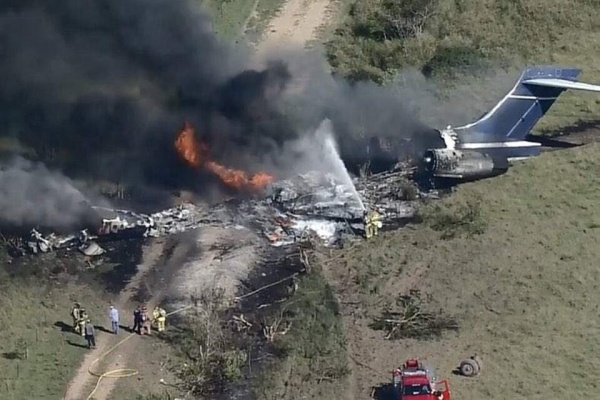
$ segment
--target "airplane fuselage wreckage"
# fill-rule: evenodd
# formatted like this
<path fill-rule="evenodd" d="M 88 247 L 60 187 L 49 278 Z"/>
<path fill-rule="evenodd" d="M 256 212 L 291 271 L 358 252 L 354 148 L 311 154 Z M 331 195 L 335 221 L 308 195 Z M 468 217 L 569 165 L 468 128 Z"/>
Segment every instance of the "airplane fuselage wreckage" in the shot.
<path fill-rule="evenodd" d="M 125 210 L 113 210 L 89 205 L 97 215 L 98 227 L 69 235 L 43 234 L 34 229 L 28 238 L 14 243 L 14 251 L 18 254 L 47 252 L 52 250 L 77 248 L 87 256 L 96 256 L 105 252 L 99 244 L 132 237 L 159 237 L 192 230 L 211 224 L 233 227 L 250 227 L 266 237 L 273 246 L 289 245 L 312 230 L 328 245 L 339 244 L 345 237 L 364 232 L 364 210 L 376 205 L 385 220 L 386 229 L 400 226 L 415 217 L 414 197 L 437 197 L 436 190 L 419 191 L 411 196 L 400 195 L 414 169 L 386 170 L 378 174 L 361 176 L 353 180 L 351 185 L 339 181 L 339 176 L 316 171 L 283 181 L 264 173 L 252 175 L 223 166 L 210 158 L 206 146 L 196 144 L 193 127 L 187 124 L 174 144 L 181 157 L 192 167 L 209 171 L 221 179 L 226 186 L 254 195 L 209 206 L 187 203 L 148 215 Z M 491 177 L 505 173 L 513 160 L 538 156 L 542 145 L 529 136 L 529 132 L 550 108 L 562 92 L 571 89 L 600 92 L 600 86 L 576 82 L 581 70 L 570 68 L 564 69 L 544 66 L 526 69 L 512 89 L 501 101 L 477 121 L 461 127 L 449 128 L 438 131 L 441 147 L 424 150 L 420 163 L 429 180 L 444 180 L 455 183 Z"/>
<path fill-rule="evenodd" d="M 427 149 L 421 160 L 421 169 L 434 180 L 451 184 L 482 179 L 500 175 L 508 171 L 512 161 L 538 156 L 541 151 L 541 143 L 530 136 L 531 131 L 537 123 L 548 111 L 562 93 L 567 89 L 600 92 L 600 86 L 578 82 L 581 70 L 574 68 L 562 68 L 551 66 L 538 66 L 528 68 L 524 71 L 512 89 L 489 111 L 476 121 L 460 127 L 448 127 L 438 132 L 446 147 Z"/>

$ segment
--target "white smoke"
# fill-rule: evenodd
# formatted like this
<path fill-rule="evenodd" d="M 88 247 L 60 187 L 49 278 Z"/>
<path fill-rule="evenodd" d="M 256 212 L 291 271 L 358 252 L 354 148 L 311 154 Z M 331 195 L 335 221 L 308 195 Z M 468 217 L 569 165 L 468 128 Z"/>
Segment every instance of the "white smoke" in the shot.
<path fill-rule="evenodd" d="M 40 163 L 35 163 L 20 157 L 15 157 L 8 162 L 0 166 L 0 224 L 11 227 L 36 226 L 50 227 L 59 230 L 66 230 L 91 220 L 94 216 L 88 200 L 75 186 L 73 182 L 61 174 L 50 170 L 44 165 Z"/>

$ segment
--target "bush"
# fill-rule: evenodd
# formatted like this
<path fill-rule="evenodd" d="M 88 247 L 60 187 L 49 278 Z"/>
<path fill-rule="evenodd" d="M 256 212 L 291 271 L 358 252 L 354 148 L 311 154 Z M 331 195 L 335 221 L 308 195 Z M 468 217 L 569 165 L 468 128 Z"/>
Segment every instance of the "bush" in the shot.
<path fill-rule="evenodd" d="M 243 377 L 242 369 L 247 361 L 247 353 L 236 348 L 228 336 L 224 323 L 223 294 L 221 290 L 215 289 L 196 300 L 197 308 L 192 310 L 186 317 L 186 324 L 187 328 L 172 340 L 179 348 L 185 362 L 174 366 L 174 371 L 180 382 L 181 389 L 196 396 L 210 396 L 223 390 L 228 383 L 237 381 Z"/>
<path fill-rule="evenodd" d="M 329 60 L 335 72 L 354 80 L 372 80 L 383 85 L 398 70 L 409 68 L 420 69 L 428 75 L 452 76 L 465 70 L 478 69 L 492 63 L 495 67 L 523 60 L 533 60 L 541 55 L 545 58 L 569 43 L 567 37 L 584 37 L 598 30 L 600 23 L 595 16 L 597 11 L 592 1 L 536 0 L 523 1 L 509 0 L 357 0 L 351 7 L 346 21 L 326 45 Z"/>
<path fill-rule="evenodd" d="M 484 217 L 481 210 L 481 199 L 471 199 L 466 202 L 455 205 L 446 205 L 442 203 L 434 203 L 420 210 L 420 217 L 433 229 L 442 233 L 442 239 L 451 239 L 465 234 L 471 236 L 484 233 L 487 227 L 487 221 Z"/>
<path fill-rule="evenodd" d="M 425 76 L 430 77 L 434 75 L 451 76 L 458 74 L 462 74 L 477 69 L 485 67 L 485 59 L 480 49 L 476 48 L 472 43 L 452 43 L 446 42 L 440 44 L 437 48 L 432 58 L 424 64 L 421 70 Z"/>

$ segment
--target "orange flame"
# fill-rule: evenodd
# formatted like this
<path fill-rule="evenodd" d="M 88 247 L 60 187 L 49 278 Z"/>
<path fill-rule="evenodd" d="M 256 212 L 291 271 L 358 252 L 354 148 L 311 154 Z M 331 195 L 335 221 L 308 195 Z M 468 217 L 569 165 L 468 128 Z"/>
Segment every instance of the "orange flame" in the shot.
<path fill-rule="evenodd" d="M 195 168 L 203 167 L 219 177 L 223 182 L 229 186 L 237 189 L 256 190 L 264 189 L 268 185 L 274 181 L 274 177 L 265 173 L 258 173 L 250 177 L 243 171 L 228 168 L 208 158 L 208 148 L 205 144 L 197 142 L 194 128 L 190 124 L 186 123 L 184 128 L 175 141 L 175 146 L 180 156 L 191 166 Z"/>

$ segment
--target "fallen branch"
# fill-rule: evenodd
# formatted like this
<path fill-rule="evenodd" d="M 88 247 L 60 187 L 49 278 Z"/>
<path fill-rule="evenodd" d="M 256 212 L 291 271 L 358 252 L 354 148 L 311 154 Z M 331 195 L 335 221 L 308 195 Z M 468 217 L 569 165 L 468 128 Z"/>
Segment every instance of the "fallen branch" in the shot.
<path fill-rule="evenodd" d="M 304 267 L 307 273 L 310 273 L 312 269 L 311 265 L 310 264 L 308 255 L 306 251 L 302 249 L 299 250 L 300 254 L 300 260 Z"/>
<path fill-rule="evenodd" d="M 249 329 L 253 326 L 250 322 L 246 320 L 243 314 L 239 314 L 241 315 L 239 316 L 234 315 L 232 318 L 234 324 L 237 331 L 240 332 L 244 330 Z"/>
<path fill-rule="evenodd" d="M 458 330 L 459 326 L 457 321 L 450 317 L 444 316 L 441 311 L 436 313 L 426 310 L 423 304 L 421 297 L 420 292 L 416 290 L 412 290 L 408 295 L 400 295 L 396 300 L 396 305 L 400 309 L 397 311 L 390 311 L 389 306 L 384 309 L 382 317 L 376 319 L 370 326 L 374 329 L 383 330 L 386 332 L 385 339 L 391 340 L 395 339 L 406 338 L 428 339 L 434 337 L 438 337 L 446 330 Z"/>
<path fill-rule="evenodd" d="M 280 325 L 282 321 L 282 316 L 278 317 L 271 325 L 267 324 L 266 319 L 263 323 L 263 334 L 266 339 L 270 342 L 274 341 L 276 336 L 282 336 L 287 334 L 290 330 L 292 326 L 292 322 L 291 321 L 287 323 L 285 328 L 279 331 L 278 330 Z"/>
<path fill-rule="evenodd" d="M 275 286 L 295 277 L 300 274 L 299 273 L 295 273 L 285 278 L 279 280 L 270 284 L 266 285 L 251 292 L 240 296 L 235 297 L 234 300 L 236 302 L 242 299 L 249 297 L 266 289 Z"/>

